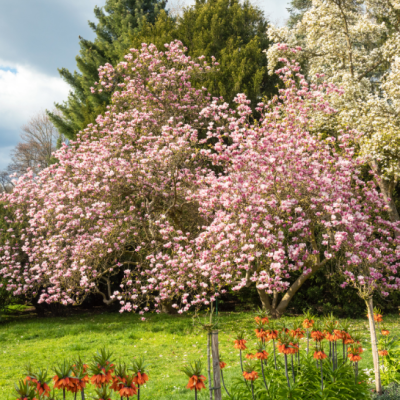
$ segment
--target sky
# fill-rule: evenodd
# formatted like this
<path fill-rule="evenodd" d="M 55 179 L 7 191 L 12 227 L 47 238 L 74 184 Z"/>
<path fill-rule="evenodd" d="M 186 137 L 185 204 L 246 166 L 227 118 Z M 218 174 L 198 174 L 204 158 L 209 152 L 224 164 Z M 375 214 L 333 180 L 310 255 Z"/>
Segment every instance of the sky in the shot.
<path fill-rule="evenodd" d="M 53 110 L 55 101 L 59 103 L 66 100 L 69 92 L 69 87 L 59 76 L 57 69 L 64 67 L 72 71 L 76 69 L 75 58 L 79 51 L 79 35 L 91 41 L 95 37 L 88 25 L 88 20 L 96 22 L 93 11 L 95 6 L 103 7 L 107 0 L 0 0 L 0 164 L 0 170 L 5 169 L 10 161 L 10 153 L 18 142 L 21 129 L 34 115 L 47 109 Z M 287 9 L 289 0 L 253 0 L 252 2 L 263 10 L 270 21 L 275 24 L 283 25 L 288 17 Z M 174 4 L 192 5 L 193 0 L 170 0 L 173 8 Z"/>

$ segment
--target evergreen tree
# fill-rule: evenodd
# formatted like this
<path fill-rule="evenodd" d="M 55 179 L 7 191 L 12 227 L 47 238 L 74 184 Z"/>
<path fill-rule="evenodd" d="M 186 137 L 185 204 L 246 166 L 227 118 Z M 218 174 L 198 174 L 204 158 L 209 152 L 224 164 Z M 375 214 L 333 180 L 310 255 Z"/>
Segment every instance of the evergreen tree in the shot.
<path fill-rule="evenodd" d="M 71 139 L 89 123 L 94 122 L 97 115 L 103 112 L 110 101 L 110 93 L 92 94 L 90 89 L 98 79 L 98 67 L 106 63 L 115 64 L 119 62 L 132 46 L 133 40 L 145 23 L 153 24 L 159 12 L 165 8 L 166 0 L 108 0 L 103 8 L 95 7 L 94 12 L 99 23 L 88 22 L 90 26 L 97 35 L 93 42 L 80 37 L 80 53 L 76 58 L 78 68 L 80 72 L 71 72 L 65 68 L 59 69 L 60 75 L 72 88 L 67 101 L 62 104 L 56 104 L 56 108 L 62 112 L 61 116 L 54 113 L 48 112 L 49 117 L 60 133 Z"/>
<path fill-rule="evenodd" d="M 193 57 L 205 56 L 207 61 L 211 61 L 211 56 L 215 56 L 220 65 L 220 70 L 211 76 L 207 76 L 199 85 L 207 88 L 215 97 L 222 96 L 231 104 L 237 93 L 245 93 L 251 101 L 253 109 L 258 102 L 262 101 L 263 96 L 269 95 L 275 90 L 276 78 L 268 75 L 267 68 L 267 59 L 263 50 L 269 48 L 269 41 L 266 33 L 268 24 L 261 10 L 253 5 L 248 1 L 241 2 L 237 0 L 197 0 L 193 6 L 184 8 L 182 15 L 175 19 L 169 16 L 165 12 L 161 12 L 154 24 L 146 23 L 140 33 L 134 40 L 135 47 L 140 46 L 141 42 L 154 43 L 160 50 L 164 50 L 164 43 L 168 43 L 172 40 L 179 39 L 188 49 L 188 54 Z"/>

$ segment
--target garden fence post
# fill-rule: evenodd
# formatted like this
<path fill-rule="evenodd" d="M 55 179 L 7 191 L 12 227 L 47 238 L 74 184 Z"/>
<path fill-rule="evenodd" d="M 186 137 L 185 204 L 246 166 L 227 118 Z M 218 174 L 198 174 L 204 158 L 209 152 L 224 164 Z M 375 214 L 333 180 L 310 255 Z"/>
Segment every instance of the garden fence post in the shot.
<path fill-rule="evenodd" d="M 221 400 L 222 396 L 221 383 L 221 376 L 219 351 L 218 330 L 216 330 L 211 332 L 212 340 L 212 353 L 213 367 L 214 389 L 214 400 Z"/>

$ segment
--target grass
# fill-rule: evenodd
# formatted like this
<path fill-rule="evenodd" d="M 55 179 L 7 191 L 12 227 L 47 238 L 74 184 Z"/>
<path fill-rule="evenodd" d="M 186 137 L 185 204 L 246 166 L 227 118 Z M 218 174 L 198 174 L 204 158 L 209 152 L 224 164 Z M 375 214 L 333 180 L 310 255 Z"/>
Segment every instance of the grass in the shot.
<path fill-rule="evenodd" d="M 36 317 L 22 318 L 10 318 L 0 325 L 0 351 L 1 355 L 0 398 L 4 400 L 16 399 L 13 395 L 14 382 L 23 377 L 25 366 L 29 361 L 35 368 L 46 368 L 50 369 L 65 358 L 73 358 L 79 355 L 87 362 L 98 348 L 105 346 L 114 353 L 115 358 L 128 361 L 136 356 L 143 356 L 148 360 L 150 380 L 146 388 L 141 391 L 141 399 L 163 400 L 182 399 L 193 399 L 195 395 L 185 388 L 188 380 L 180 370 L 187 362 L 199 359 L 203 361 L 205 376 L 207 335 L 201 331 L 190 315 L 173 316 L 165 315 L 150 315 L 146 322 L 141 322 L 139 315 L 114 313 L 92 314 L 87 313 L 65 317 L 40 318 Z M 228 386 L 234 377 L 240 376 L 239 353 L 233 347 L 235 332 L 241 329 L 247 331 L 248 343 L 250 350 L 256 341 L 253 329 L 253 313 L 220 313 L 220 350 L 223 359 L 228 365 L 224 375 Z M 352 328 L 362 334 L 369 341 L 367 319 L 351 320 Z M 385 325 L 392 332 L 400 334 L 399 318 L 395 316 L 385 316 Z M 371 352 L 367 350 L 363 355 L 360 368 L 372 368 Z M 202 391 L 199 400 L 208 398 L 206 391 Z M 273 349 L 266 349 L 271 354 Z M 368 349 L 368 343 L 363 346 Z M 293 318 L 287 317 L 289 321 Z"/>

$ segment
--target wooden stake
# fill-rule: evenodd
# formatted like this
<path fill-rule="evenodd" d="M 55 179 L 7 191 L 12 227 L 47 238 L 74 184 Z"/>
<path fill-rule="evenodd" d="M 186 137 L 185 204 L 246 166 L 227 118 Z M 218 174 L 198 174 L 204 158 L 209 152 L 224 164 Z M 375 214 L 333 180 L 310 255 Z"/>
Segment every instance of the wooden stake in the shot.
<path fill-rule="evenodd" d="M 214 389 L 214 396 L 215 400 L 222 400 L 221 379 L 220 361 L 219 352 L 219 348 L 218 331 L 216 330 L 211 333 L 212 341 L 212 353 L 213 367 Z"/>
<path fill-rule="evenodd" d="M 372 297 L 365 301 L 368 311 L 371 340 L 372 353 L 374 366 L 375 378 L 376 391 L 378 394 L 382 394 L 382 388 L 380 375 L 379 360 L 376 333 L 374 317 L 373 310 L 373 301 Z"/>

